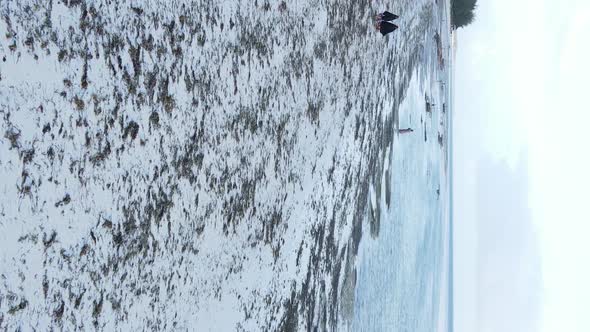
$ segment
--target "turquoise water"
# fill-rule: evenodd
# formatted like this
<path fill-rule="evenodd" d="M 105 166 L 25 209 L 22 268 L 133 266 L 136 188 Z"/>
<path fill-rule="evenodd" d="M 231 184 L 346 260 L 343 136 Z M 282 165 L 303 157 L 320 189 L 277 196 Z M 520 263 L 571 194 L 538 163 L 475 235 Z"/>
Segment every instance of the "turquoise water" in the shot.
<path fill-rule="evenodd" d="M 447 118 L 436 107 L 432 113 L 425 113 L 425 91 L 431 92 L 436 85 L 429 77 L 416 72 L 410 83 L 406 97 L 400 107 L 400 128 L 409 127 L 415 129 L 411 134 L 398 134 L 391 150 L 393 157 L 390 166 L 390 178 L 382 180 L 391 182 L 391 206 L 387 207 L 383 196 L 379 203 L 383 214 L 379 237 L 363 237 L 357 264 L 357 281 L 355 293 L 355 306 L 352 331 L 431 331 L 450 330 L 452 323 L 452 310 L 447 310 L 452 304 L 451 290 L 452 278 L 449 274 L 450 212 L 449 206 L 450 200 L 447 171 L 447 151 L 438 143 L 438 133 L 447 135 L 446 124 L 441 125 L 441 119 Z M 449 97 L 442 92 L 433 96 L 439 102 Z"/>

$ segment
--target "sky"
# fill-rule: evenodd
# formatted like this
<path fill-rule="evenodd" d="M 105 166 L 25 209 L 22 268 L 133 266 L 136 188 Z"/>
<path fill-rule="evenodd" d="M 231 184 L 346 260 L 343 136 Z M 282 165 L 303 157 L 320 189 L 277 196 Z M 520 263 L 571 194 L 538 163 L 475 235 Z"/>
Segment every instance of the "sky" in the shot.
<path fill-rule="evenodd" d="M 587 311 L 590 294 L 590 215 L 590 161 L 588 129 L 590 125 L 590 107 L 586 97 L 590 95 L 590 0 L 547 1 L 519 0 L 479 0 L 475 23 L 458 31 L 455 76 L 454 143 L 455 303 L 455 331 L 590 331 L 590 320 Z"/>

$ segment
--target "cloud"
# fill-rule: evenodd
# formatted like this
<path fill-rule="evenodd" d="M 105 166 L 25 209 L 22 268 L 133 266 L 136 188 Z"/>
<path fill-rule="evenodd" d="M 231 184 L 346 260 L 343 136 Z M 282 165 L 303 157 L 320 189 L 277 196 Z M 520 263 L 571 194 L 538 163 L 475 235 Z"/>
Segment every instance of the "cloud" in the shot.
<path fill-rule="evenodd" d="M 539 245 L 528 203 L 529 199 L 528 167 L 526 158 L 524 154 L 513 170 L 507 163 L 487 158 L 481 159 L 478 165 L 477 176 L 478 180 L 476 201 L 477 209 L 477 226 L 478 236 L 477 259 L 478 286 L 477 309 L 478 331 L 501 331 L 505 332 L 516 331 L 523 332 L 538 331 L 542 282 L 541 277 L 541 262 Z"/>

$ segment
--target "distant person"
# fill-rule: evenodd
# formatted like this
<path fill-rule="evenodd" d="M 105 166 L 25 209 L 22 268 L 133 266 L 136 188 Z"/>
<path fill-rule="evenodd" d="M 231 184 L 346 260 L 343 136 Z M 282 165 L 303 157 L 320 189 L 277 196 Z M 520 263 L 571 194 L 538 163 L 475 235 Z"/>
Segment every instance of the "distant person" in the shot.
<path fill-rule="evenodd" d="M 394 20 L 398 18 L 399 16 L 394 14 L 387 11 L 383 11 L 385 12 L 379 14 L 375 16 L 376 22 L 375 28 L 384 36 L 398 29 L 398 26 L 394 24 L 389 22 Z"/>
<path fill-rule="evenodd" d="M 394 24 L 387 22 L 383 21 L 379 21 L 376 25 L 376 29 L 384 36 L 398 29 L 398 26 Z"/>
<path fill-rule="evenodd" d="M 409 133 L 413 132 L 413 129 L 411 128 L 406 128 L 404 129 L 400 129 L 399 128 L 398 133 L 402 134 Z"/>
<path fill-rule="evenodd" d="M 392 21 L 398 18 L 399 18 L 399 16 L 394 14 L 387 11 L 384 11 L 384 12 L 377 15 L 376 16 L 376 21 Z"/>

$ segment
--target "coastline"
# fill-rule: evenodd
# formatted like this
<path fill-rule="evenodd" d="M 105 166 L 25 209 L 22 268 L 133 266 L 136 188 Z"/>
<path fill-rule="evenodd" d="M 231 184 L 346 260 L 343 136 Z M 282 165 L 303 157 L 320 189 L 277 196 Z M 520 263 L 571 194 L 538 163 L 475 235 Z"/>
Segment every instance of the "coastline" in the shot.
<path fill-rule="evenodd" d="M 441 77 L 435 81 L 441 80 L 438 84 L 434 84 L 432 88 L 436 90 L 440 90 L 440 99 L 434 100 L 434 104 L 443 105 L 443 114 L 441 126 L 444 122 L 443 131 L 444 138 L 441 144 L 441 156 L 442 160 L 440 173 L 443 174 L 443 181 L 440 189 L 441 197 L 446 197 L 444 201 L 449 202 L 450 188 L 450 177 L 448 164 L 449 162 L 448 155 L 451 150 L 450 146 L 451 142 L 451 126 L 449 122 L 452 104 L 450 97 L 452 93 L 451 88 L 451 84 L 448 80 L 452 66 L 452 58 L 450 53 L 446 52 L 449 48 L 451 36 L 444 31 L 450 31 L 450 15 L 449 11 L 450 5 L 450 1 L 438 2 L 438 25 L 425 34 L 434 37 L 435 43 L 424 42 L 415 44 L 424 45 L 420 51 L 424 53 L 433 52 L 434 56 L 430 57 L 426 56 L 427 59 L 431 59 L 417 66 L 424 66 L 414 75 L 422 76 L 425 72 L 430 70 L 437 73 L 432 75 L 435 77 Z M 387 211 L 390 207 L 392 181 L 388 180 L 393 176 L 396 176 L 396 169 L 391 167 L 393 155 L 399 153 L 393 145 L 389 145 L 385 153 L 385 171 L 381 173 L 381 179 L 374 187 L 372 194 L 373 199 L 369 198 L 369 210 L 365 223 L 371 226 L 381 224 L 375 222 L 375 215 L 379 216 L 383 216 L 383 212 L 378 209 L 383 206 L 382 199 L 387 202 L 384 207 Z M 447 294 L 443 291 L 440 298 L 439 310 L 438 311 L 441 315 L 436 325 L 439 330 L 443 330 L 452 324 L 452 318 L 447 318 L 445 313 L 452 314 L 445 302 L 447 298 Z M 379 232 L 374 232 L 372 227 L 371 232 L 373 240 L 365 236 L 361 242 L 368 242 L 381 241 Z M 445 280 L 452 282 L 452 276 L 445 276 L 443 272 L 441 282 L 442 288 L 446 290 L 447 284 Z M 444 206 L 443 219 L 441 222 L 446 225 L 450 211 Z M 445 248 L 442 260 L 444 265 L 449 258 L 449 252 Z M 401 93 L 397 90 L 396 95 L 404 96 L 401 100 L 405 99 L 405 96 L 407 88 L 402 88 Z M 440 236 L 447 239 L 444 243 L 448 243 L 448 230 L 443 230 Z M 411 111 L 419 114 L 424 111 L 418 108 Z M 395 127 L 396 131 L 400 128 L 398 119 L 396 119 Z M 357 269 L 353 270 L 354 280 L 357 280 Z M 353 329 L 351 324 L 349 323 L 343 325 L 348 329 Z M 414 222 L 410 220 L 399 220 L 397 222 L 410 222 Z M 397 114 L 400 102 L 393 112 Z M 346 317 L 345 321 L 351 322 L 351 317 Z M 385 193 L 381 194 L 381 188 L 386 188 Z M 405 72 L 412 72 L 412 68 L 407 68 Z M 385 220 L 384 222 L 389 223 L 394 222 L 391 220 Z M 444 115 L 445 104 L 446 106 L 446 115 Z M 388 213 L 386 213 L 387 218 L 391 218 Z M 439 133 L 439 144 L 441 139 Z M 428 113 L 428 103 L 426 110 Z M 374 207 L 378 207 L 376 212 Z M 433 44 L 435 47 L 428 46 Z M 440 66 L 441 62 L 445 64 Z M 366 258 L 360 257 L 361 260 Z M 422 56 L 422 60 L 426 57 Z M 377 251 L 374 255 L 378 255 Z M 429 90 L 426 90 L 427 95 Z"/>

